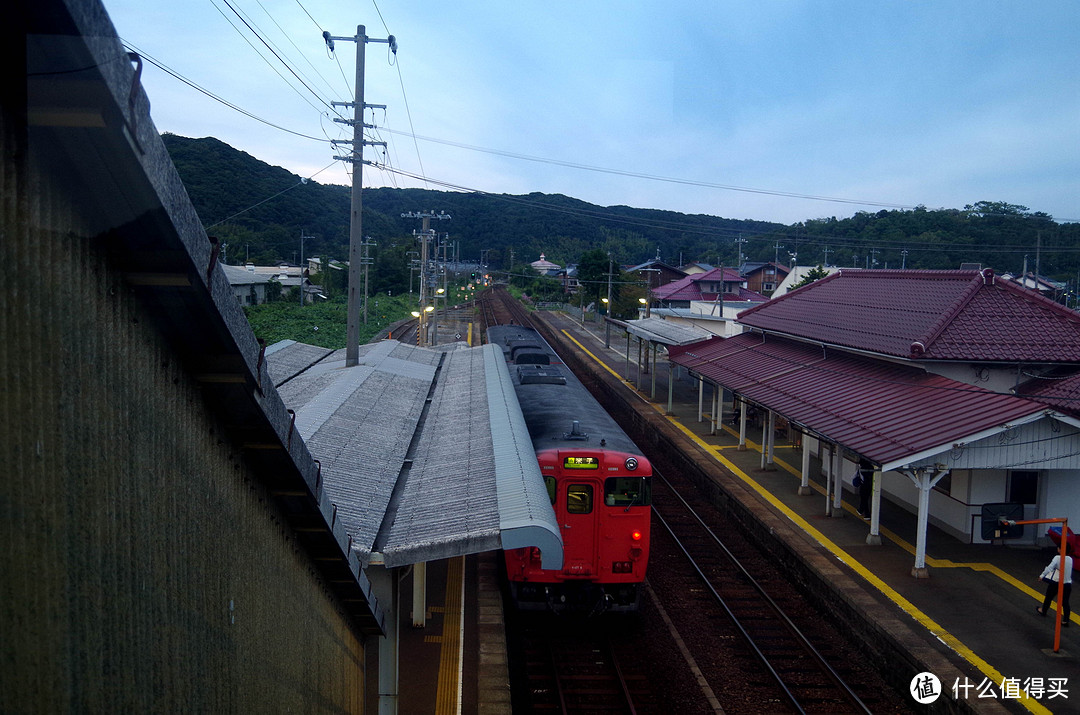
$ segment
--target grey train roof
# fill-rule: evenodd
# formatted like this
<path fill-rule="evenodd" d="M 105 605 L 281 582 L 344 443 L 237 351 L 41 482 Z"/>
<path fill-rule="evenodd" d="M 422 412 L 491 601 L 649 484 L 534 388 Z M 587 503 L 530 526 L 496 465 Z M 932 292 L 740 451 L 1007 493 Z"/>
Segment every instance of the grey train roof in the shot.
<path fill-rule="evenodd" d="M 415 347 L 388 340 L 360 347 L 359 365 L 346 369 L 343 354 L 297 343 L 279 343 L 267 349 L 268 372 L 285 380 L 278 388 L 288 407 L 296 412 L 296 429 L 320 463 L 326 489 L 362 563 L 379 562 L 391 567 L 489 550 L 533 546 L 540 548 L 545 568 L 561 568 L 562 548 L 561 537 L 501 351 L 491 346 L 443 351 Z"/>
<path fill-rule="evenodd" d="M 614 420 L 591 395 L 558 356 L 534 330 L 520 326 L 499 326 L 488 330 L 490 344 L 500 346 L 505 356 L 514 354 L 514 346 L 539 343 L 549 355 L 551 364 L 510 364 L 509 370 L 535 449 L 604 448 L 635 454 L 641 452 Z"/>

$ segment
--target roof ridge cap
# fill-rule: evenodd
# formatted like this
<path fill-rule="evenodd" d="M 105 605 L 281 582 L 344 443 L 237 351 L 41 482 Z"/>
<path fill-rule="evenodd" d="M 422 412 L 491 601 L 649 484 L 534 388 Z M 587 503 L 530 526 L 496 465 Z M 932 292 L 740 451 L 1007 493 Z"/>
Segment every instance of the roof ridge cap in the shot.
<path fill-rule="evenodd" d="M 971 280 L 966 288 L 957 298 L 938 318 L 924 334 L 913 341 L 910 348 L 912 357 L 919 357 L 926 353 L 927 348 L 945 329 L 958 316 L 961 311 L 981 289 L 985 285 L 994 284 L 994 278 L 991 268 L 985 271 L 981 271 Z"/>

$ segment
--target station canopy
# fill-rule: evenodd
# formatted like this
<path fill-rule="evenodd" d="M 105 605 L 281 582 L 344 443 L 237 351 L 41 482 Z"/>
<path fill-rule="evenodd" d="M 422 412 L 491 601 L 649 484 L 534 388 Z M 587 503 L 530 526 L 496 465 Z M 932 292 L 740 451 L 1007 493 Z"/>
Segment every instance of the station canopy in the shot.
<path fill-rule="evenodd" d="M 962 383 L 927 372 L 919 367 L 877 360 L 827 346 L 749 332 L 669 350 L 671 362 L 750 401 L 781 414 L 802 429 L 851 450 L 881 465 L 885 471 L 910 465 L 948 451 L 957 442 L 971 441 L 1043 417 L 1047 407 L 1036 402 Z"/>
<path fill-rule="evenodd" d="M 561 568 L 563 542 L 501 350 L 494 346 L 443 350 L 423 348 L 388 340 L 359 347 L 359 365 L 345 368 L 345 353 L 286 340 L 267 349 L 267 367 L 286 406 L 296 413 L 295 427 L 320 465 L 324 486 L 362 564 L 380 564 L 393 567 L 491 550 L 539 547 L 545 569 Z"/>
<path fill-rule="evenodd" d="M 625 321 L 624 325 L 628 333 L 647 341 L 668 346 L 676 346 L 697 343 L 706 339 L 714 334 L 697 327 L 659 318 L 649 317 L 649 318 Z"/>

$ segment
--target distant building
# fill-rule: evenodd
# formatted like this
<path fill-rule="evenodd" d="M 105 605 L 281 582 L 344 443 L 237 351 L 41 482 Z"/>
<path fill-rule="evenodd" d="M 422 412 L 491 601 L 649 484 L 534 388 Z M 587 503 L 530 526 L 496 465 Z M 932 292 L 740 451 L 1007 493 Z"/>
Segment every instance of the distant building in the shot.
<path fill-rule="evenodd" d="M 741 268 L 740 273 L 746 280 L 748 289 L 757 293 L 768 294 L 772 293 L 789 273 L 790 269 L 782 264 L 771 262 L 763 263 L 745 263 Z"/>
<path fill-rule="evenodd" d="M 545 254 L 541 253 L 539 261 L 535 261 L 530 264 L 534 270 L 543 275 L 548 275 L 558 271 L 563 267 L 547 260 Z"/>
<path fill-rule="evenodd" d="M 1001 278 L 1012 281 L 1030 289 L 1036 290 L 1041 294 L 1057 302 L 1067 292 L 1067 284 L 1030 271 L 1025 274 L 1016 274 L 1009 272 L 1002 273 Z"/>
<path fill-rule="evenodd" d="M 223 265 L 223 268 L 235 295 L 240 303 L 245 306 L 264 304 L 271 297 L 268 291 L 276 284 L 280 296 L 287 296 L 292 288 L 303 285 L 306 303 L 311 303 L 314 295 L 319 294 L 320 290 L 317 286 L 313 287 L 306 277 L 300 274 L 301 268 L 282 265 L 276 267 L 256 266 L 249 263 L 242 267 Z"/>
<path fill-rule="evenodd" d="M 710 264 L 701 262 L 693 262 L 679 267 L 680 271 L 687 275 L 703 273 L 713 270 L 714 266 Z"/>
<path fill-rule="evenodd" d="M 750 305 L 765 302 L 768 298 L 746 288 L 746 280 L 733 269 L 716 268 L 707 272 L 690 275 L 652 290 L 652 298 L 659 307 L 676 308 L 690 308 L 693 302 L 714 303 L 730 302 L 743 303 Z"/>
<path fill-rule="evenodd" d="M 638 276 L 652 292 L 669 283 L 685 278 L 687 273 L 656 258 L 644 263 L 628 268 L 625 272 Z"/>
<path fill-rule="evenodd" d="M 802 266 L 796 266 L 784 278 L 772 293 L 770 297 L 774 299 L 780 297 L 793 289 L 793 286 L 800 282 L 812 271 L 820 269 L 825 271 L 829 274 L 834 273 L 840 269 L 836 267 Z"/>

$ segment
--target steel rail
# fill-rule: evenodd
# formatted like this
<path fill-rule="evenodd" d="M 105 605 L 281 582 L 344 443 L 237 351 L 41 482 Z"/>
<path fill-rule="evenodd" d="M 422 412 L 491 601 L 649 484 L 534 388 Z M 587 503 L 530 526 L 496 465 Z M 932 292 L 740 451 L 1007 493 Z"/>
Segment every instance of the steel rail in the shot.
<path fill-rule="evenodd" d="M 727 547 L 669 481 L 658 472 L 654 465 L 653 476 L 665 484 L 670 492 L 700 525 L 766 604 L 807 654 L 851 704 L 861 712 L 870 715 L 871 711 L 817 650 L 810 641 Z M 805 713 L 803 707 L 746 629 L 679 538 L 670 524 L 663 518 L 654 501 L 653 514 L 669 533 L 715 599 L 729 617 L 734 625 L 789 699 L 799 713 Z"/>

